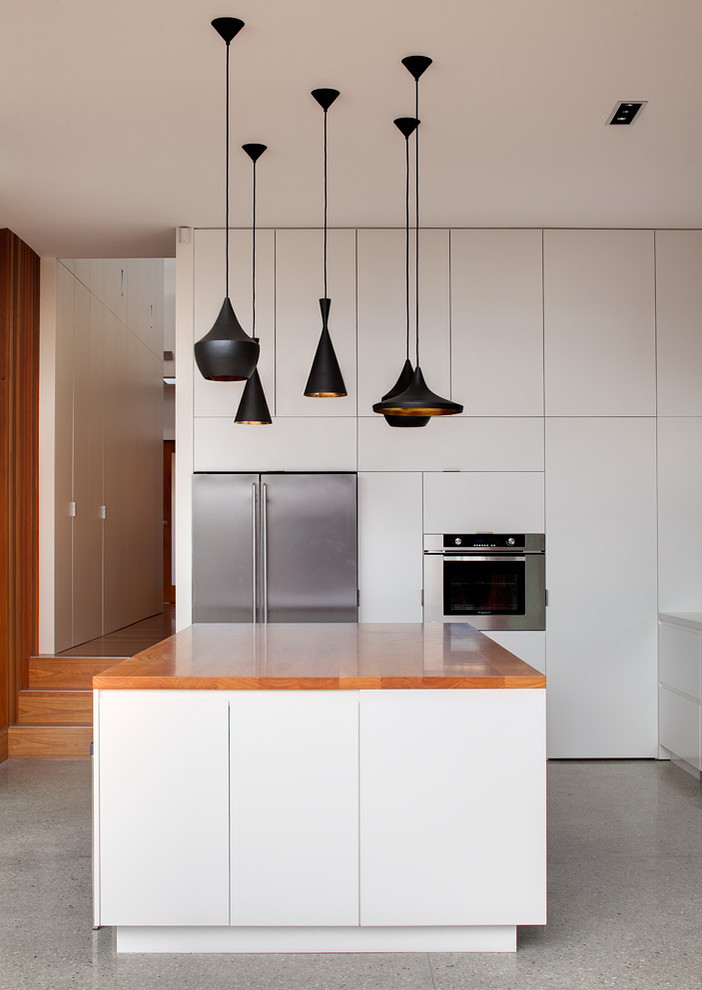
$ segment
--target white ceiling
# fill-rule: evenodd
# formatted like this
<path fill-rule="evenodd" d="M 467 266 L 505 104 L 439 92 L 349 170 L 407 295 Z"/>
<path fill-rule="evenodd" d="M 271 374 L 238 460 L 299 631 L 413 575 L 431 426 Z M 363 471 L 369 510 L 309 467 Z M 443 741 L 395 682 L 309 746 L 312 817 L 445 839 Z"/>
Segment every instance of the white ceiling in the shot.
<path fill-rule="evenodd" d="M 250 162 L 238 146 L 252 140 L 270 146 L 258 165 L 259 221 L 262 226 L 317 226 L 321 221 L 321 111 L 308 92 L 319 85 L 338 88 L 342 95 L 329 111 L 330 226 L 403 225 L 404 142 L 391 120 L 413 112 L 414 82 L 399 60 L 407 54 L 429 54 L 435 62 L 421 80 L 423 224 L 443 226 L 702 226 L 702 2 L 695 0 L 313 0 L 118 0 L 2 0 L 0 51 L 0 225 L 10 227 L 40 254 L 67 257 L 170 256 L 176 227 L 224 225 L 224 44 L 209 23 L 214 16 L 239 16 L 247 25 L 232 43 L 232 226 L 248 224 L 250 212 Z M 649 100 L 639 120 L 630 127 L 604 126 L 617 100 Z"/>

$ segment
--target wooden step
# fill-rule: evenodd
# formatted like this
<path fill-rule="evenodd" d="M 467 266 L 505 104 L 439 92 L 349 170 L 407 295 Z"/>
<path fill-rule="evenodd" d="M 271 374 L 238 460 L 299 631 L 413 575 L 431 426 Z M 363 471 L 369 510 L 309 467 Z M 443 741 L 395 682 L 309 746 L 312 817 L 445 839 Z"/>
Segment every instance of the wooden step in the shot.
<path fill-rule="evenodd" d="M 45 656 L 31 657 L 29 663 L 29 679 L 28 688 L 34 690 L 92 690 L 92 677 L 120 662 L 121 658 L 89 657 L 85 658 Z"/>
<path fill-rule="evenodd" d="M 8 758 L 67 759 L 89 759 L 93 732 L 92 727 L 74 726 L 53 727 L 41 726 L 11 726 L 8 731 Z"/>
<path fill-rule="evenodd" d="M 92 691 L 48 691 L 24 690 L 18 695 L 17 726 L 92 726 Z"/>

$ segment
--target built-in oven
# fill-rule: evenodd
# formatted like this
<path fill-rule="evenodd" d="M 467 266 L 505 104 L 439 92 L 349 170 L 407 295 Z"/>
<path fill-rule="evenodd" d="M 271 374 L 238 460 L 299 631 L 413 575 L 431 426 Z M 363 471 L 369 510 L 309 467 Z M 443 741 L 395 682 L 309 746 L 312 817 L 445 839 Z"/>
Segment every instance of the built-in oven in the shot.
<path fill-rule="evenodd" d="M 479 533 L 475 534 L 426 534 L 424 540 L 424 621 L 429 622 L 465 621 L 482 630 L 545 630 L 546 591 L 545 586 L 545 534 L 505 534 Z"/>

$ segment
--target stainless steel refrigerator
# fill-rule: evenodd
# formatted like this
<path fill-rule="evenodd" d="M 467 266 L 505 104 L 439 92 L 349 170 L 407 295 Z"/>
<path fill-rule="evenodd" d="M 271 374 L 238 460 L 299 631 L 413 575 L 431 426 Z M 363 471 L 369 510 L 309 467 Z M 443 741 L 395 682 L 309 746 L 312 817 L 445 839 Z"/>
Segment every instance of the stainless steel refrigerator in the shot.
<path fill-rule="evenodd" d="M 357 553 L 357 475 L 350 473 L 316 474 L 268 473 L 263 474 L 197 473 L 193 478 L 193 622 L 356 622 L 358 614 Z"/>

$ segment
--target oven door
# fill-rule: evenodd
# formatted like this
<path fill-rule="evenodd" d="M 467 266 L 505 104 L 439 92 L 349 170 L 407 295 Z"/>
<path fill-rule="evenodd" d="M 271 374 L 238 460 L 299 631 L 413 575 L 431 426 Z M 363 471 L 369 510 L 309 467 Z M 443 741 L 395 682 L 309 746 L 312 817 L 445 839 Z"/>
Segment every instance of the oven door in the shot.
<path fill-rule="evenodd" d="M 486 630 L 543 630 L 545 626 L 545 583 L 543 554 L 477 554 L 437 553 L 425 553 L 425 621 L 467 621 L 476 628 Z"/>

